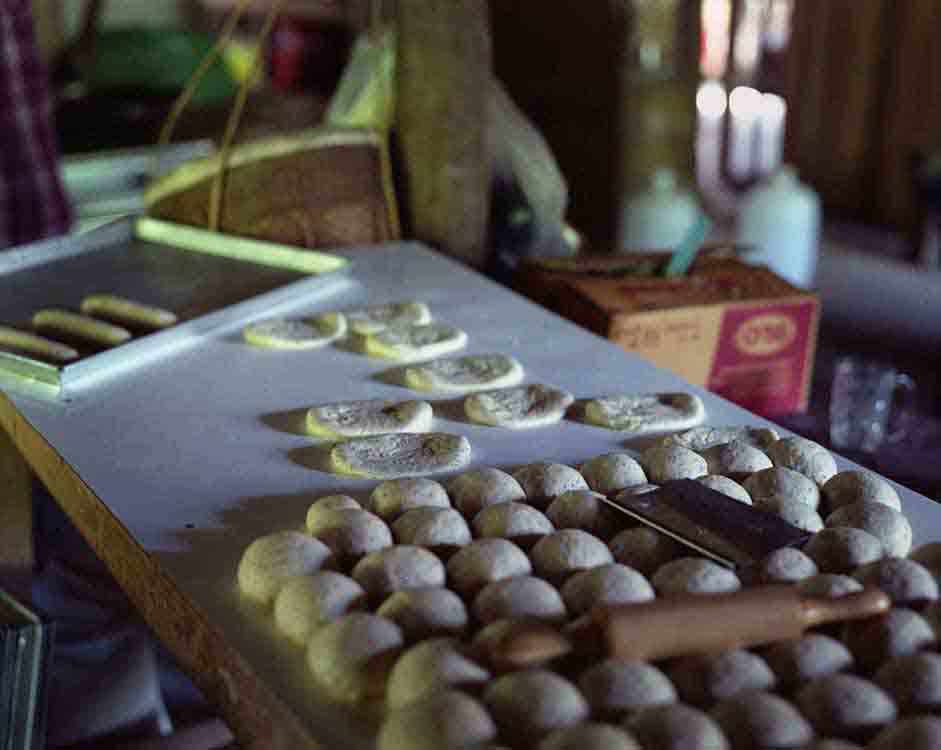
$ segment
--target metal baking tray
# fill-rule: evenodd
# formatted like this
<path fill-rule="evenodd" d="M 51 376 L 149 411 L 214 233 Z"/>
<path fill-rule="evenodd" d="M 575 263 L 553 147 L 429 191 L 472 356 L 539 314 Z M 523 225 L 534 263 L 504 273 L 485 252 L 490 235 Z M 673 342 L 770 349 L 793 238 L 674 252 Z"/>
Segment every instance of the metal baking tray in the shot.
<path fill-rule="evenodd" d="M 61 391 L 169 351 L 211 330 L 273 310 L 275 306 L 318 291 L 327 292 L 347 281 L 348 260 L 334 255 L 216 233 L 140 216 L 120 220 L 81 235 L 72 235 L 0 251 L 0 324 L 31 332 L 31 316 L 40 309 L 52 307 L 78 311 L 83 297 L 92 294 L 115 294 L 175 312 L 180 322 L 161 331 L 136 331 L 130 342 L 108 349 L 99 349 L 69 341 L 81 354 L 76 361 L 59 364 L 0 350 L 0 377 L 3 387 L 40 383 L 51 387 L 58 396 Z"/>

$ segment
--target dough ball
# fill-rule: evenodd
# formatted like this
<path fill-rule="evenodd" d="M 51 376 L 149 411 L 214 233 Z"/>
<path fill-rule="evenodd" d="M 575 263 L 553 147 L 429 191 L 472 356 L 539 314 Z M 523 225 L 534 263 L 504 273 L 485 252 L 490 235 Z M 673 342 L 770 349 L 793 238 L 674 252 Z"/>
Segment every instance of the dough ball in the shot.
<path fill-rule="evenodd" d="M 404 513 L 412 509 L 424 507 L 450 508 L 450 501 L 444 487 L 436 481 L 426 478 L 400 478 L 381 482 L 371 493 L 369 501 L 369 509 L 388 523 L 391 523 Z"/>
<path fill-rule="evenodd" d="M 688 549 L 670 537 L 647 526 L 638 526 L 621 531 L 608 544 L 613 556 L 617 562 L 637 570 L 648 577 L 666 563 L 686 554 Z"/>
<path fill-rule="evenodd" d="M 807 504 L 786 496 L 765 496 L 754 498 L 753 504 L 756 509 L 775 515 L 798 528 L 814 534 L 824 528 L 824 523 L 817 511 Z"/>
<path fill-rule="evenodd" d="M 490 583 L 481 590 L 474 600 L 473 611 L 479 623 L 486 624 L 499 619 L 522 618 L 526 617 L 549 622 L 563 622 L 566 617 L 566 609 L 560 594 L 552 585 L 541 579 L 530 576 L 519 576 Z"/>
<path fill-rule="evenodd" d="M 802 595 L 835 598 L 862 591 L 864 587 L 857 580 L 847 575 L 837 574 L 817 573 L 819 574 L 803 580 L 798 583 L 798 590 Z"/>
<path fill-rule="evenodd" d="M 923 649 L 932 648 L 936 641 L 936 636 L 932 627 L 921 615 L 907 608 L 896 607 L 882 616 L 847 622 L 843 629 L 842 639 L 853 654 L 857 664 L 864 670 L 872 672 L 883 662 L 893 657 L 911 654 Z"/>
<path fill-rule="evenodd" d="M 567 529 L 571 528 L 584 530 L 602 539 L 610 539 L 623 525 L 622 516 L 603 501 L 603 495 L 589 490 L 574 490 L 562 494 L 549 505 L 546 515 L 556 529 Z"/>
<path fill-rule="evenodd" d="M 642 747 L 660 750 L 729 750 L 730 746 L 725 735 L 717 723 L 706 713 L 693 707 L 679 703 L 669 705 L 653 707 L 636 714 L 626 722 L 626 726 L 640 742 Z"/>
<path fill-rule="evenodd" d="M 361 510 L 362 507 L 359 502 L 349 496 L 341 494 L 335 494 L 319 498 L 309 508 L 306 515 L 306 527 L 309 532 L 313 529 L 321 528 L 328 511 L 339 510 Z"/>
<path fill-rule="evenodd" d="M 881 542 L 886 556 L 891 557 L 904 557 L 909 553 L 912 543 L 912 527 L 903 514 L 882 503 L 867 502 L 863 501 L 842 506 L 826 518 L 826 525 L 833 527 L 854 527 L 869 533 Z"/>
<path fill-rule="evenodd" d="M 237 576 L 239 587 L 244 595 L 263 605 L 270 604 L 290 578 L 312 574 L 324 567 L 333 567 L 333 557 L 330 548 L 320 541 L 304 533 L 292 531 L 280 531 L 258 538 L 245 549 L 238 567 Z"/>
<path fill-rule="evenodd" d="M 743 486 L 749 493 L 754 501 L 764 497 L 785 497 L 806 504 L 816 511 L 820 502 L 820 490 L 814 482 L 796 470 L 783 467 L 773 467 L 755 473 L 744 481 Z"/>
<path fill-rule="evenodd" d="M 815 482 L 821 488 L 827 481 L 837 473 L 836 463 L 832 455 L 821 445 L 808 439 L 797 437 L 786 437 L 778 440 L 767 448 L 767 453 L 775 467 L 789 468 L 799 472 Z"/>
<path fill-rule="evenodd" d="M 421 546 L 429 548 L 436 553 L 448 556 L 458 549 L 471 542 L 471 532 L 466 522 L 459 512 L 451 508 L 424 507 L 407 511 L 392 524 L 393 534 L 399 544 Z"/>
<path fill-rule="evenodd" d="M 484 507 L 505 502 L 525 502 L 526 496 L 522 487 L 510 474 L 495 468 L 482 468 L 463 473 L 452 479 L 448 485 L 448 490 L 453 506 L 468 520 L 473 519 Z"/>
<path fill-rule="evenodd" d="M 567 580 L 561 590 L 563 599 L 570 614 L 574 616 L 588 613 L 594 606 L 643 602 L 652 600 L 655 596 L 653 588 L 644 576 L 635 570 L 621 564 L 611 563 L 577 573 Z"/>
<path fill-rule="evenodd" d="M 577 683 L 595 715 L 616 721 L 625 715 L 653 707 L 675 703 L 678 699 L 676 691 L 671 681 L 657 666 L 643 662 L 626 662 L 612 658 L 596 662 L 582 673 Z"/>
<path fill-rule="evenodd" d="M 465 598 L 472 599 L 483 587 L 492 582 L 518 576 L 529 576 L 532 572 L 532 566 L 525 552 L 509 540 L 497 538 L 487 538 L 476 540 L 456 552 L 449 560 L 447 566 L 448 586 Z"/>
<path fill-rule="evenodd" d="M 627 453 L 609 453 L 594 457 L 581 466 L 580 470 L 590 489 L 596 492 L 608 495 L 618 492 L 628 487 L 647 483 L 647 477 L 639 462 Z"/>
<path fill-rule="evenodd" d="M 309 528 L 311 535 L 319 539 L 330 548 L 340 560 L 358 557 L 392 546 L 393 542 L 389 528 L 381 518 L 367 511 L 359 509 L 341 509 L 323 512 L 319 517 L 317 525 L 313 528 Z"/>
<path fill-rule="evenodd" d="M 277 629 L 298 644 L 305 646 L 314 630 L 326 623 L 330 622 L 351 611 L 364 609 L 367 603 L 366 594 L 362 587 L 351 578 L 338 572 L 321 570 L 312 574 L 291 579 L 281 590 L 274 602 L 274 618 Z"/>
<path fill-rule="evenodd" d="M 847 573 L 862 565 L 879 560 L 883 557 L 883 548 L 881 542 L 875 537 L 863 530 L 844 526 L 830 526 L 815 534 L 804 546 L 804 552 L 814 560 L 821 572 L 842 574 Z"/>
<path fill-rule="evenodd" d="M 889 595 L 896 606 L 921 606 L 938 599 L 938 586 L 934 577 L 928 569 L 913 560 L 901 558 L 888 558 L 857 568 L 852 576 L 865 586 L 874 586 Z"/>
<path fill-rule="evenodd" d="M 579 472 L 573 468 L 562 464 L 545 462 L 540 462 L 524 466 L 514 472 L 513 476 L 523 489 L 529 503 L 539 509 L 544 510 L 554 499 L 571 490 L 585 490 L 589 488 L 585 480 Z"/>
<path fill-rule="evenodd" d="M 741 587 L 740 580 L 733 571 L 705 558 L 691 557 L 681 557 L 663 565 L 653 574 L 651 581 L 658 595 L 663 596 L 686 593 L 702 594 L 738 591 Z"/>
<path fill-rule="evenodd" d="M 764 452 L 746 442 L 734 441 L 713 446 L 703 451 L 701 455 L 706 461 L 709 474 L 725 476 L 738 481 L 743 480 L 752 474 L 772 467 L 772 462 Z"/>
<path fill-rule="evenodd" d="M 418 588 L 440 587 L 445 585 L 446 576 L 444 566 L 436 555 L 420 547 L 404 545 L 398 545 L 367 555 L 352 569 L 352 576 L 366 591 L 371 601 L 378 603 L 384 600 L 391 594 L 397 591 Z"/>
<path fill-rule="evenodd" d="M 758 691 L 728 699 L 714 707 L 711 714 L 725 733 L 734 750 L 776 750 L 780 748 L 802 748 L 814 738 L 814 732 L 811 726 L 790 702 L 779 696 L 764 691 Z"/>
<path fill-rule="evenodd" d="M 397 625 L 382 617 L 364 612 L 351 612 L 316 630 L 310 639 L 306 654 L 308 666 L 320 686 L 336 701 L 351 704 L 382 698 L 385 692 L 387 676 L 404 643 L 403 634 Z"/>
<path fill-rule="evenodd" d="M 445 750 L 475 746 L 495 739 L 497 729 L 488 711 L 478 700 L 457 690 L 442 690 L 388 714 L 382 724 L 377 737 L 377 750 Z"/>
<path fill-rule="evenodd" d="M 698 478 L 694 480 L 713 490 L 748 505 L 752 505 L 752 499 L 748 492 L 742 485 L 730 478 L 716 474 L 709 474 Z"/>
<path fill-rule="evenodd" d="M 853 656 L 843 643 L 829 636 L 817 633 L 810 633 L 800 638 L 775 644 L 766 649 L 763 654 L 765 661 L 774 673 L 782 691 L 789 691 L 805 683 L 841 672 L 851 670 L 854 664 Z"/>
<path fill-rule="evenodd" d="M 677 444 L 657 444 L 643 452 L 641 459 L 641 463 L 649 480 L 656 484 L 663 484 L 670 481 L 682 479 L 694 479 L 705 475 L 709 473 L 706 460 L 696 453 L 689 449 Z"/>
<path fill-rule="evenodd" d="M 612 554 L 605 543 L 593 535 L 578 529 L 563 529 L 546 536 L 534 545 L 530 553 L 530 558 L 536 574 L 548 580 L 560 582 L 577 572 L 613 562 Z"/>
<path fill-rule="evenodd" d="M 554 526 L 542 512 L 527 504 L 516 502 L 509 502 L 485 507 L 474 517 L 472 524 L 475 536 L 485 538 L 506 538 L 526 549 L 530 547 L 543 537 L 554 532 Z"/>
<path fill-rule="evenodd" d="M 941 575 L 941 542 L 930 542 L 921 545 L 912 551 L 908 557 L 912 560 L 922 565 L 930 571 L 938 579 Z"/>
<path fill-rule="evenodd" d="M 921 609 L 921 614 L 932 627 L 936 634 L 941 633 L 941 601 L 936 601 Z"/>
<path fill-rule="evenodd" d="M 934 716 L 916 716 L 904 719 L 880 732 L 871 744 L 867 746 L 867 750 L 935 750 L 941 746 L 941 718 Z"/>
<path fill-rule="evenodd" d="M 792 583 L 812 577 L 818 573 L 817 566 L 811 558 L 799 549 L 788 547 L 784 547 L 771 553 L 758 563 L 757 579 L 763 583 Z"/>
<path fill-rule="evenodd" d="M 588 704 L 575 686 L 564 678 L 550 671 L 541 669 L 530 669 L 510 673 L 499 677 L 488 686 L 483 695 L 484 702 L 493 715 L 502 736 L 511 740 L 512 744 L 531 744 L 553 730 L 576 725 L 588 719 L 589 711 Z"/>
<path fill-rule="evenodd" d="M 796 702 L 804 717 L 809 720 L 818 734 L 828 737 L 865 740 L 885 725 L 893 722 L 896 717 L 896 706 L 890 695 L 873 683 L 857 676 L 846 674 L 838 674 L 812 681 L 796 693 Z"/>
<path fill-rule="evenodd" d="M 601 723 L 585 723 L 553 731 L 540 742 L 537 750 L 641 750 L 635 739 L 623 728 Z"/>
<path fill-rule="evenodd" d="M 490 679 L 490 673 L 470 657 L 469 650 L 456 639 L 444 637 L 425 640 L 405 651 L 396 662 L 389 676 L 386 694 L 386 707 L 392 711 L 448 688 L 469 689 L 485 685 Z"/>
<path fill-rule="evenodd" d="M 686 657 L 675 660 L 666 671 L 683 702 L 700 707 L 707 707 L 718 701 L 722 701 L 747 692 L 759 690 L 773 690 L 776 683 L 774 673 L 760 656 L 742 649 L 732 649 L 721 653 Z"/>
<path fill-rule="evenodd" d="M 832 512 L 845 505 L 860 502 L 876 502 L 884 504 L 896 510 L 901 511 L 901 501 L 896 491 L 888 482 L 872 472 L 860 470 L 846 470 L 838 473 L 831 477 L 822 488 L 822 493 L 825 498 L 828 511 Z"/>
<path fill-rule="evenodd" d="M 377 610 L 377 614 L 394 622 L 400 627 L 407 642 L 413 643 L 426 638 L 445 636 L 460 636 L 466 631 L 468 623 L 468 614 L 463 602 L 458 595 L 446 588 L 424 588 L 398 591 L 390 595 Z"/>
<path fill-rule="evenodd" d="M 941 711 L 941 655 L 925 652 L 919 652 L 892 658 L 881 666 L 876 673 L 875 682 L 893 697 L 901 714 L 934 713 Z"/>

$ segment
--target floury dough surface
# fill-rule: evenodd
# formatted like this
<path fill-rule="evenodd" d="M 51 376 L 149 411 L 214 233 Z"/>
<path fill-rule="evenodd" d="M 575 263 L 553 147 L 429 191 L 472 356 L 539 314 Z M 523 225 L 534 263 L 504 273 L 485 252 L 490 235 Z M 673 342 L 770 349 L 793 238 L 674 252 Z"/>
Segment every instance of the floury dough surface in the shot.
<path fill-rule="evenodd" d="M 478 393 L 467 397 L 464 404 L 465 413 L 472 421 L 482 424 L 513 429 L 525 429 L 546 426 L 559 422 L 575 399 L 570 393 L 538 383 L 516 387 Z"/>
<path fill-rule="evenodd" d="M 648 394 L 616 394 L 589 400 L 584 408 L 587 422 L 615 430 L 637 434 L 670 430 L 684 430 L 699 424 L 705 416 L 705 409 L 702 401 L 698 396 L 688 393 L 652 393 Z"/>
<path fill-rule="evenodd" d="M 327 313 L 307 319 L 272 319 L 252 324 L 243 330 L 243 338 L 247 343 L 261 347 L 280 349 L 313 349 L 325 347 L 345 335 L 347 322 L 341 313 Z"/>
<path fill-rule="evenodd" d="M 735 440 L 744 442 L 764 451 L 779 438 L 778 433 L 771 428 L 756 428 L 744 426 L 713 427 L 709 426 L 698 426 L 677 434 L 664 437 L 661 442 L 667 444 L 677 444 L 697 452 L 703 451 L 713 446 Z"/>
<path fill-rule="evenodd" d="M 350 330 L 354 333 L 362 335 L 374 334 L 389 328 L 399 328 L 427 324 L 431 322 L 432 318 L 430 310 L 426 304 L 416 301 L 406 301 L 394 303 L 382 304 L 355 308 L 344 311 Z"/>
<path fill-rule="evenodd" d="M 293 531 L 280 531 L 258 538 L 245 549 L 238 567 L 237 577 L 240 589 L 247 597 L 265 606 L 272 602 L 285 584 L 293 577 L 310 574 L 334 564 L 333 554 L 327 545 L 309 535 Z"/>
<path fill-rule="evenodd" d="M 427 324 L 405 327 L 390 328 L 365 336 L 362 345 L 367 355 L 401 361 L 411 361 L 441 356 L 459 350 L 466 346 L 468 338 L 463 330 L 438 323 Z"/>
<path fill-rule="evenodd" d="M 434 412 L 429 402 L 414 400 L 398 401 L 380 400 L 340 402 L 316 406 L 307 410 L 306 429 L 310 435 L 331 438 L 342 438 L 365 437 L 391 433 L 420 433 L 430 430 Z"/>
<path fill-rule="evenodd" d="M 501 354 L 489 354 L 439 359 L 405 368 L 403 375 L 404 385 L 415 390 L 450 392 L 454 393 L 476 391 L 515 386 L 522 381 L 524 373 L 522 365 L 512 357 Z"/>
<path fill-rule="evenodd" d="M 380 435 L 362 438 L 355 438 L 334 447 L 330 454 L 331 468 L 338 473 L 375 479 L 387 479 L 416 476 L 433 473 L 460 470 L 469 463 L 471 456 L 471 446 L 465 437 L 446 433 L 402 433 Z"/>

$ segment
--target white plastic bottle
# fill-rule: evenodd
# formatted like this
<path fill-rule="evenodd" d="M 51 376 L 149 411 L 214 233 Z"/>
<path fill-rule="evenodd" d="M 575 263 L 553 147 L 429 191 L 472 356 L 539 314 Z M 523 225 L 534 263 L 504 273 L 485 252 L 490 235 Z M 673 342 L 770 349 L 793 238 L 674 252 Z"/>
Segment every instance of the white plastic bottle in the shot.
<path fill-rule="evenodd" d="M 820 236 L 821 213 L 819 197 L 811 188 L 800 182 L 794 167 L 784 166 L 770 180 L 747 191 L 743 201 L 739 218 L 738 241 L 754 248 L 743 257 L 749 263 L 766 265 L 776 273 L 798 287 L 810 288 L 814 285 Z"/>
<path fill-rule="evenodd" d="M 623 202 L 618 233 L 617 252 L 624 253 L 635 251 L 654 251 L 671 252 L 683 238 L 700 214 L 698 200 L 688 191 L 677 188 L 675 174 L 671 169 L 662 168 L 653 173 L 648 190 L 627 196 Z"/>

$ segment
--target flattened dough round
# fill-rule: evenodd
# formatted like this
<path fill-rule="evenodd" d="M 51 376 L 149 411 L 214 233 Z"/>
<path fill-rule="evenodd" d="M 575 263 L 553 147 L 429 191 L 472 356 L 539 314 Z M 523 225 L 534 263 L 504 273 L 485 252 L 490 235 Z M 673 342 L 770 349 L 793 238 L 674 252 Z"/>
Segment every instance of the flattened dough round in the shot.
<path fill-rule="evenodd" d="M 398 328 L 426 324 L 432 321 L 431 312 L 425 303 L 414 301 L 399 302 L 367 306 L 346 310 L 345 314 L 349 328 L 353 333 L 364 335 L 374 334 L 389 328 Z"/>
<path fill-rule="evenodd" d="M 390 433 L 421 433 L 430 430 L 434 411 L 428 402 L 415 400 L 398 401 L 380 400 L 363 400 L 319 405 L 309 409 L 306 418 L 306 428 L 308 433 L 315 436 L 334 438 L 344 438 L 365 437 Z"/>
<path fill-rule="evenodd" d="M 778 439 L 778 433 L 772 429 L 766 428 L 755 428 L 743 426 L 727 426 L 723 427 L 697 426 L 676 435 L 667 436 L 662 442 L 678 444 L 697 452 L 703 451 L 715 445 L 729 442 L 733 440 L 743 441 L 763 451 Z"/>
<path fill-rule="evenodd" d="M 513 429 L 524 429 L 540 427 L 559 422 L 575 398 L 569 393 L 543 384 L 531 384 L 504 389 L 477 393 L 466 398 L 464 404 L 465 413 L 472 421 L 482 424 Z"/>
<path fill-rule="evenodd" d="M 401 361 L 411 361 L 441 356 L 466 347 L 468 337 L 464 331 L 455 327 L 432 322 L 428 324 L 394 328 L 387 328 L 382 331 L 364 336 L 363 346 L 366 354 L 371 356 Z"/>
<path fill-rule="evenodd" d="M 346 332 L 346 321 L 341 313 L 327 313 L 307 319 L 271 319 L 251 324 L 243 330 L 243 337 L 246 342 L 256 346 L 279 349 L 314 349 L 323 347 L 342 337 Z"/>
<path fill-rule="evenodd" d="M 461 470 L 469 463 L 471 456 L 471 446 L 465 437 L 446 433 L 398 433 L 351 439 L 334 447 L 330 454 L 331 465 L 334 472 L 375 479 L 389 479 L 401 477 L 420 476 L 432 473 Z"/>
<path fill-rule="evenodd" d="M 524 373 L 522 365 L 512 357 L 501 354 L 488 354 L 438 359 L 418 365 L 405 368 L 403 379 L 406 386 L 415 390 L 453 392 L 479 391 L 514 386 L 522 381 Z"/>
<path fill-rule="evenodd" d="M 705 412 L 702 400 L 693 393 L 647 393 L 643 394 L 616 394 L 589 400 L 585 407 L 585 418 L 590 423 L 616 430 L 638 434 L 660 431 L 688 429 L 702 422 Z"/>

